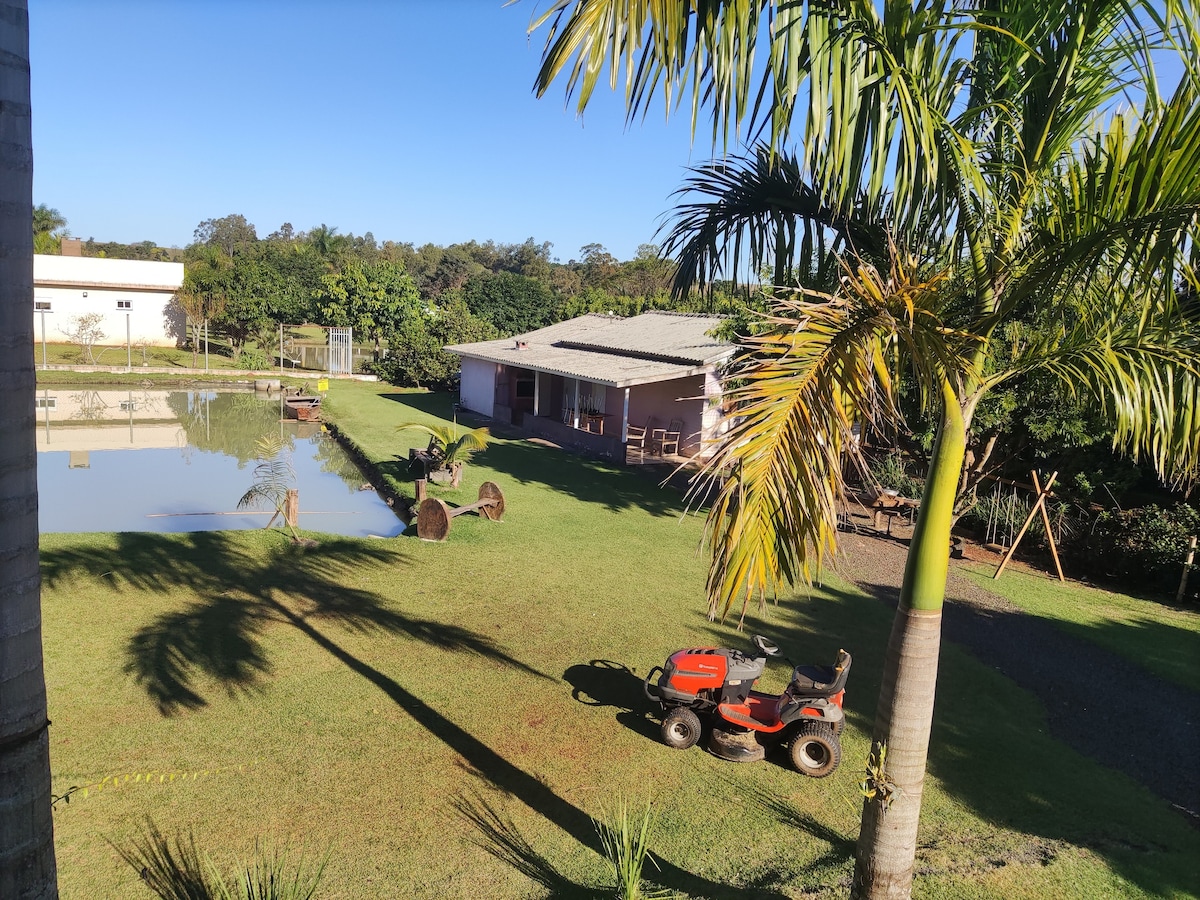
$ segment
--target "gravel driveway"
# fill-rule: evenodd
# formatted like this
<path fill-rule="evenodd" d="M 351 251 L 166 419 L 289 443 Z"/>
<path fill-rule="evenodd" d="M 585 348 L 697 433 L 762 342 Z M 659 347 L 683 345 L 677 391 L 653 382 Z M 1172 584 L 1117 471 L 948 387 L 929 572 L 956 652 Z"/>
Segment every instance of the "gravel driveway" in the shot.
<path fill-rule="evenodd" d="M 943 635 L 1039 698 L 1045 707 L 1050 732 L 1076 750 L 1139 781 L 1200 825 L 1200 696 L 1059 629 L 1049 621 L 1028 614 L 955 571 L 952 561 L 943 620 Z M 844 535 L 838 572 L 892 607 L 897 604 L 907 546 L 907 528 L 888 537 L 872 535 L 869 529 Z"/>

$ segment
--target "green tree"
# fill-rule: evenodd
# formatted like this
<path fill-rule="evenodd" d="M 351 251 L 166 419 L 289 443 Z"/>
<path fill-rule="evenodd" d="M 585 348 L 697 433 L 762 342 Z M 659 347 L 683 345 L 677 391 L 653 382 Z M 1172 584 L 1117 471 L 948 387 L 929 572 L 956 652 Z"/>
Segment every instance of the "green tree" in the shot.
<path fill-rule="evenodd" d="M 351 238 L 345 235 L 340 235 L 337 228 L 321 224 L 307 233 L 305 237 L 306 241 L 316 254 L 326 261 L 330 269 L 337 269 L 340 265 L 343 258 L 348 254 L 351 244 Z"/>
<path fill-rule="evenodd" d="M 508 272 L 472 276 L 463 286 L 462 295 L 472 314 L 494 325 L 504 335 L 523 333 L 555 322 L 556 301 L 548 287 L 540 281 Z"/>
<path fill-rule="evenodd" d="M 694 17 L 689 5 L 611 0 L 563 0 L 540 20 L 552 22 L 537 87 L 542 94 L 560 73 L 582 108 L 609 62 L 613 86 L 625 72 L 630 116 L 643 112 L 654 97 L 693 91 L 692 117 L 710 113 L 718 144 L 744 123 L 771 136 L 757 158 L 701 167 L 688 187 L 701 198 L 682 206 L 669 245 L 680 257 L 679 289 L 747 263 L 772 268 L 776 305 L 763 333 L 748 339 L 729 393 L 738 415 L 709 468 L 733 473 L 711 505 L 709 590 L 714 614 L 812 575 L 836 545 L 836 499 L 855 420 L 876 420 L 893 408 L 899 376 L 914 384 L 938 428 L 887 655 L 873 737 L 874 772 L 867 780 L 852 897 L 909 896 L 933 707 L 951 527 L 971 420 L 987 393 L 1033 370 L 1049 373 L 1071 394 L 1096 396 L 1122 447 L 1151 459 L 1168 478 L 1197 477 L 1200 336 L 1195 319 L 1181 315 L 1177 284 L 1194 285 L 1200 192 L 1200 45 L 1193 3 L 1015 0 L 968 6 L 933 0 L 905 3 L 835 0 L 829 4 L 705 3 Z M 993 368 L 1002 326 L 1031 315 L 1043 324 L 1022 333 L 1007 363 Z M 1168 97 L 1159 92 L 1155 55 L 1173 55 L 1183 68 L 1180 84 Z M 792 137 L 801 144 L 796 159 L 781 151 Z"/>
<path fill-rule="evenodd" d="M 239 250 L 256 243 L 258 239 L 254 226 L 241 214 L 231 214 L 224 217 L 202 221 L 194 231 L 194 243 L 217 247 L 228 257 L 232 258 Z"/>
<path fill-rule="evenodd" d="M 413 314 L 422 305 L 415 285 L 399 264 L 383 260 L 373 264 L 364 264 L 356 260 L 348 260 L 340 271 L 323 276 L 315 297 L 322 323 L 337 327 L 351 327 L 357 335 L 364 335 L 374 342 L 376 359 L 380 359 L 382 336 L 396 330 L 405 318 Z"/>
<path fill-rule="evenodd" d="M 29 27 L 28 10 L 24 0 L 0 3 L 0 42 L 5 58 L 0 74 L 0 203 L 5 211 L 0 224 L 0 334 L 0 420 L 5 438 L 0 442 L 0 632 L 0 797 L 4 797 L 0 823 L 0 896 L 33 900 L 57 898 L 51 795 L 47 709 L 41 635 L 38 517 L 34 406 L 33 319 L 29 311 L 33 288 L 33 161 L 30 108 Z"/>
<path fill-rule="evenodd" d="M 375 371 L 391 383 L 404 386 L 448 388 L 460 370 L 461 357 L 443 350 L 444 346 L 490 340 L 500 336 L 494 326 L 472 315 L 460 297 L 451 294 L 443 299 L 444 306 L 421 309 L 406 317 L 396 331 L 388 335 L 389 351 L 383 360 L 375 366 Z"/>
<path fill-rule="evenodd" d="M 66 230 L 67 220 L 57 209 L 49 207 L 45 204 L 40 204 L 33 208 L 33 234 L 34 252 L 40 254 L 57 254 L 61 252 L 61 238 L 69 234 Z"/>

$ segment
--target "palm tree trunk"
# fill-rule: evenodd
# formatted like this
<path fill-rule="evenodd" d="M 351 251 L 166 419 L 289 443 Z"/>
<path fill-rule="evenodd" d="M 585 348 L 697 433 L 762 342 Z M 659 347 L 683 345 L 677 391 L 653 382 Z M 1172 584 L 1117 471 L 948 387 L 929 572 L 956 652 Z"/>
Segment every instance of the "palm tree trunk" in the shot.
<path fill-rule="evenodd" d="M 42 658 L 34 397 L 33 321 L 32 170 L 28 12 L 24 0 L 5 0 L 0 3 L 0 385 L 0 518 L 0 897 L 18 900 L 44 900 L 57 897 L 50 796 L 48 723 Z"/>
<path fill-rule="evenodd" d="M 944 387 L 944 410 L 917 525 L 910 546 L 900 600 L 887 650 L 873 737 L 873 751 L 887 748 L 883 770 L 874 786 L 885 791 L 865 800 L 851 897 L 857 900 L 899 900 L 910 897 L 921 802 L 933 712 L 940 642 L 941 613 L 948 570 L 950 532 L 959 476 L 965 456 L 966 430 L 964 415 L 951 388 Z M 880 799 L 892 787 L 890 804 Z"/>

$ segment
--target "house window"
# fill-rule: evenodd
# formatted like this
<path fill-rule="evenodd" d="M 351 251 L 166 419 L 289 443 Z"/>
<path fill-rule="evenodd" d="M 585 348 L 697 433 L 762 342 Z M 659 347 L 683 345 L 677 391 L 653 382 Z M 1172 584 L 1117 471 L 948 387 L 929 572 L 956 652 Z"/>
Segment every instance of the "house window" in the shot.
<path fill-rule="evenodd" d="M 535 382 L 533 378 L 522 378 L 516 379 L 516 397 L 519 399 L 533 399 L 535 395 Z"/>
<path fill-rule="evenodd" d="M 38 409 L 55 410 L 57 405 L 57 397 L 37 397 L 35 400 L 35 408 Z"/>
<path fill-rule="evenodd" d="M 45 300 L 35 300 L 35 311 L 51 311 L 51 301 Z"/>
<path fill-rule="evenodd" d="M 131 301 L 127 300 L 117 300 L 117 310 L 131 310 Z"/>

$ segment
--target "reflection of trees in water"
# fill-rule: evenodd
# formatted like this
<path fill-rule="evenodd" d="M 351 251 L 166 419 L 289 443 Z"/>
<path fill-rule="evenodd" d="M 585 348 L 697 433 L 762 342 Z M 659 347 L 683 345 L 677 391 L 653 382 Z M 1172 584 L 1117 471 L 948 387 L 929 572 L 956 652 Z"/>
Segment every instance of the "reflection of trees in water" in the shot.
<path fill-rule="evenodd" d="M 73 393 L 70 398 L 74 408 L 70 415 L 71 420 L 94 421 L 102 420 L 107 417 L 106 413 L 109 406 L 96 390 L 87 390 Z"/>
<path fill-rule="evenodd" d="M 256 442 L 265 434 L 279 431 L 280 412 L 277 401 L 261 399 L 250 392 L 183 391 L 170 393 L 167 399 L 168 406 L 178 418 L 186 434 L 188 443 L 197 449 L 210 452 L 221 452 L 236 458 L 240 469 L 257 458 Z M 290 451 L 294 444 L 293 435 L 284 431 L 284 444 Z"/>
<path fill-rule="evenodd" d="M 362 472 L 336 441 L 326 433 L 322 433 L 315 443 L 316 457 L 320 462 L 322 472 L 334 474 L 342 480 L 351 491 L 358 491 L 367 480 Z"/>
<path fill-rule="evenodd" d="M 110 403 L 98 390 L 85 390 L 71 393 L 70 400 L 72 411 L 69 416 L 71 420 L 92 422 L 116 420 L 127 414 L 134 412 L 145 414 L 159 411 L 163 409 L 164 396 L 162 391 L 131 390 L 124 392 L 108 390 L 103 393 L 115 402 Z"/>

